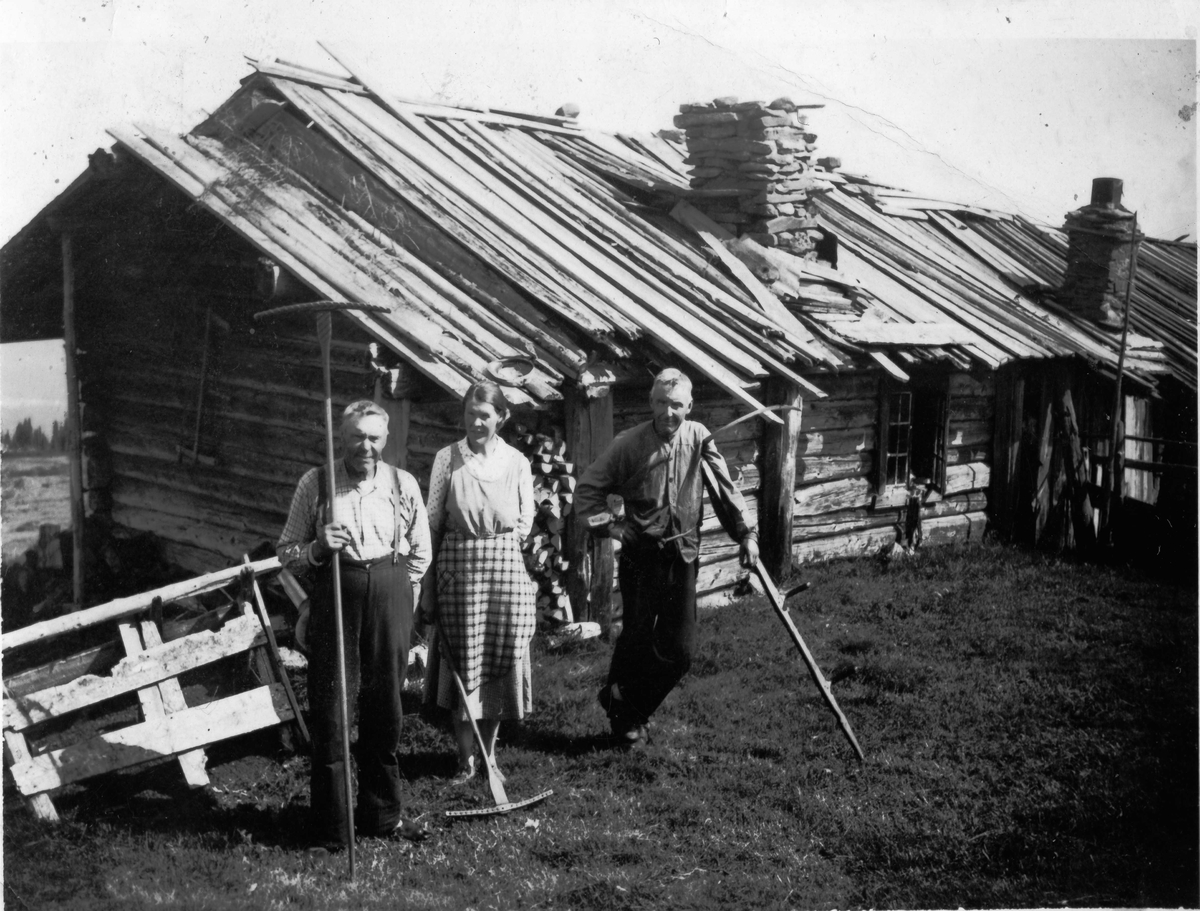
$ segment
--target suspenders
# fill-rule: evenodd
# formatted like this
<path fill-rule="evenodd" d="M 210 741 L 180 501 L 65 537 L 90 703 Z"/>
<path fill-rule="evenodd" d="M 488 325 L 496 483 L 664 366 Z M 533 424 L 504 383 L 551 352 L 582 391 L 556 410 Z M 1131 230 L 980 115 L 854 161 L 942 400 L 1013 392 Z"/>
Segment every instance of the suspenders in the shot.
<path fill-rule="evenodd" d="M 386 465 L 392 482 L 393 492 L 394 518 L 393 522 L 394 534 L 392 561 L 393 565 L 397 564 L 401 555 L 400 544 L 403 536 L 402 532 L 403 516 L 401 506 L 402 499 L 399 470 L 396 466 Z M 318 521 L 329 521 L 330 513 L 330 505 L 327 498 L 327 467 L 323 465 L 318 467 L 318 492 L 317 511 Z"/>

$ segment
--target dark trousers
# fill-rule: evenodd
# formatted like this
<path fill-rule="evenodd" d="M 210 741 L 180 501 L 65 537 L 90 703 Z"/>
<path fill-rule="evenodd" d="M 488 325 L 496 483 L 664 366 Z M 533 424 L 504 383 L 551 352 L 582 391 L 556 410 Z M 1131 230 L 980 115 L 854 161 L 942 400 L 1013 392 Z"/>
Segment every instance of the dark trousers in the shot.
<path fill-rule="evenodd" d="M 645 723 L 690 667 L 696 636 L 696 584 L 698 561 L 685 562 L 674 548 L 660 549 L 654 544 L 648 547 L 627 547 L 622 550 L 618 568 L 622 607 L 622 630 L 615 645 L 607 684 L 617 684 L 622 701 L 610 707 L 610 717 L 616 730 Z"/>
<path fill-rule="evenodd" d="M 348 711 L 351 725 L 358 711 L 356 827 L 361 835 L 384 835 L 395 827 L 401 815 L 401 777 L 397 758 L 402 722 L 401 690 L 407 669 L 413 615 L 412 592 L 405 557 L 400 556 L 394 565 L 391 557 L 364 567 L 341 562 L 341 577 Z M 313 751 L 310 791 L 314 837 L 321 842 L 346 843 L 347 810 L 337 688 L 337 666 L 331 569 L 320 573 L 311 609 L 308 683 Z"/>

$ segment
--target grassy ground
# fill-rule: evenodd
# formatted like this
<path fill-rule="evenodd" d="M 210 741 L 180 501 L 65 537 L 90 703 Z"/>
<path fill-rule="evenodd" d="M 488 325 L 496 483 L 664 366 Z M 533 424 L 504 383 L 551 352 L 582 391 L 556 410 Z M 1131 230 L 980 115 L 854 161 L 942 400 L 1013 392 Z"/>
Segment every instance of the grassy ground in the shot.
<path fill-rule="evenodd" d="M 704 615 L 694 670 L 656 716 L 655 743 L 643 752 L 620 754 L 599 744 L 604 719 L 594 701 L 610 650 L 599 641 L 535 658 L 536 713 L 501 745 L 500 758 L 514 799 L 554 788 L 550 801 L 510 816 L 452 822 L 435 817 L 436 838 L 422 845 L 361 841 L 357 883 L 344 881 L 345 857 L 311 860 L 303 850 L 307 759 L 280 755 L 261 737 L 210 749 L 211 788 L 188 794 L 171 764 L 91 782 L 58 800 L 65 821 L 56 829 L 34 824 L 8 791 L 5 807 L 5 907 L 368 908 L 712 908 L 1197 906 L 1197 591 L 1160 584 L 1128 572 L 1078 565 L 991 545 L 960 553 L 947 548 L 885 572 L 871 561 L 812 568 L 810 590 L 792 600 L 794 618 L 824 669 L 857 667 L 835 690 L 868 758 L 859 766 L 772 613 L 757 596 Z M 488 803 L 483 787 L 450 794 L 442 783 L 455 764 L 445 731 L 414 717 L 407 725 L 404 760 L 414 813 Z"/>
<path fill-rule="evenodd" d="M 0 466 L 0 523 L 4 560 L 6 564 L 19 556 L 36 543 L 40 526 L 45 523 L 57 524 L 64 530 L 71 526 L 69 470 L 67 456 L 61 454 L 5 455 Z"/>

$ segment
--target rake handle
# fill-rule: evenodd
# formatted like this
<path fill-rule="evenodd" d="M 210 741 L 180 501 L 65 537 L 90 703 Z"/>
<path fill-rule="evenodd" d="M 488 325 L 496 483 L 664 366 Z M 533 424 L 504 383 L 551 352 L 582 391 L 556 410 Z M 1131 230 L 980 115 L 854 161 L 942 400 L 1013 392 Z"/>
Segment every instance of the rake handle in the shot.
<path fill-rule="evenodd" d="M 814 682 L 820 690 L 825 701 L 836 717 L 842 730 L 860 761 L 865 761 L 865 755 L 832 692 L 831 686 L 823 675 L 786 609 L 781 595 L 767 571 L 759 560 L 754 567 L 773 608 L 785 626 L 793 642 L 799 651 Z"/>
<path fill-rule="evenodd" d="M 347 690 L 343 610 L 339 551 L 333 551 L 331 558 L 332 586 L 336 643 L 338 706 L 344 775 L 343 782 L 346 808 L 349 879 L 354 881 L 356 868 L 353 783 L 351 774 L 350 739 L 350 725 Z M 335 502 L 336 492 L 330 354 L 332 330 L 331 314 L 323 309 L 316 314 L 317 334 L 321 349 L 324 386 L 324 404 L 326 429 L 327 495 L 329 521 L 335 521 Z"/>
<path fill-rule="evenodd" d="M 823 695 L 825 701 L 836 717 L 842 730 L 860 761 L 865 761 L 865 755 L 832 692 L 830 684 L 826 680 L 786 609 L 783 597 L 760 560 L 754 563 L 754 570 L 760 580 L 771 604 L 776 613 L 785 626 L 791 638 L 801 655 L 814 682 Z M 719 489 L 708 465 L 702 461 L 701 463 L 705 478 L 711 490 L 715 491 Z M 804 584 L 791 590 L 791 595 L 808 586 Z"/>
<path fill-rule="evenodd" d="M 489 752 L 476 722 L 469 710 L 467 701 L 468 693 L 457 670 L 449 640 L 440 623 L 434 625 L 437 637 L 443 648 L 444 657 L 454 680 L 462 702 L 463 710 L 470 724 L 473 734 L 483 756 L 490 792 L 497 807 L 510 804 L 499 775 L 494 759 Z"/>

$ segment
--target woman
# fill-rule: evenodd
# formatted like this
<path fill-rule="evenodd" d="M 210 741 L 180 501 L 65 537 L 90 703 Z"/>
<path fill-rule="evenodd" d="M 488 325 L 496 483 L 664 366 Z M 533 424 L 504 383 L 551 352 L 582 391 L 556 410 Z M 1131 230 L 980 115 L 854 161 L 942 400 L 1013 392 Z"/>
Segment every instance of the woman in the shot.
<path fill-rule="evenodd" d="M 509 405 L 497 383 L 485 381 L 473 384 L 462 399 L 466 437 L 438 452 L 432 468 L 427 509 L 435 559 L 433 580 L 423 588 L 422 609 L 426 622 L 437 622 L 449 641 L 452 660 L 468 693 L 464 706 L 448 666 L 432 664 L 428 693 L 436 692 L 438 706 L 452 709 L 458 753 L 457 785 L 472 780 L 477 772 L 470 718 L 476 718 L 487 754 L 494 761 L 497 736 L 501 720 L 522 717 L 532 709 L 529 645 L 535 629 L 536 589 L 523 563 L 521 544 L 531 529 L 535 512 L 531 468 L 525 457 L 496 434 L 509 416 Z"/>

